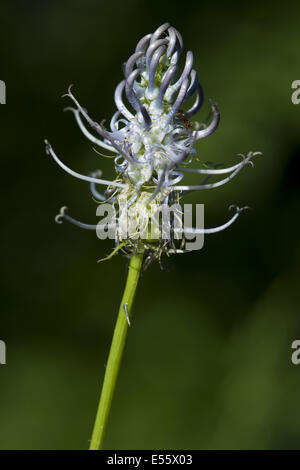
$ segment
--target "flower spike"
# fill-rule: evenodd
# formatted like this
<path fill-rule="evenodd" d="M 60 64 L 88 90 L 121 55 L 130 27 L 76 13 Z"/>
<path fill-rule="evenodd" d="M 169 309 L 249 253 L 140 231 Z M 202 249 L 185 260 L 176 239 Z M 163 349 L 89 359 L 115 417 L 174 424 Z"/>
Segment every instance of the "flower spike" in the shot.
<path fill-rule="evenodd" d="M 114 95 L 116 110 L 110 121 L 109 132 L 104 125 L 104 121 L 98 123 L 92 119 L 73 94 L 71 85 L 65 95 L 72 100 L 74 107 L 65 109 L 72 111 L 78 125 L 84 136 L 94 144 L 111 152 L 117 177 L 110 180 L 102 179 L 101 172 L 94 172 L 87 176 L 73 171 L 60 160 L 47 140 L 46 151 L 58 164 L 64 170 L 76 178 L 89 182 L 92 196 L 99 203 L 108 203 L 113 205 L 123 226 L 126 211 L 135 211 L 138 215 L 137 220 L 128 221 L 131 228 L 125 240 L 117 229 L 116 235 L 117 245 L 124 242 L 126 247 L 121 250 L 136 252 L 139 248 L 136 239 L 136 221 L 147 220 L 147 216 L 155 210 L 165 209 L 178 203 L 183 193 L 217 188 L 229 182 L 248 164 L 253 166 L 253 156 L 262 155 L 258 152 L 250 152 L 237 163 L 225 168 L 216 165 L 206 168 L 190 168 L 189 166 L 198 152 L 195 146 L 198 141 L 213 134 L 220 122 L 220 112 L 216 103 L 210 98 L 210 115 L 201 122 L 192 121 L 204 104 L 204 92 L 193 64 L 194 60 L 192 51 L 187 51 L 181 66 L 181 57 L 183 50 L 183 42 L 181 34 L 167 22 L 142 38 L 123 65 L 124 78 L 116 87 Z M 162 253 L 185 252 L 184 247 L 176 248 L 174 231 L 169 241 L 161 239 L 155 245 L 143 240 L 143 246 L 158 258 Z M 236 207 L 235 214 L 225 223 L 219 227 L 204 229 L 189 227 L 184 229 L 182 234 L 200 233 L 207 234 L 216 233 L 229 227 L 245 208 Z M 59 224 L 63 219 L 82 227 L 93 227 L 70 218 L 63 209 L 57 218 Z M 197 184 L 182 183 L 189 173 L 203 175 L 203 179 Z M 97 190 L 98 183 L 107 187 L 103 194 Z M 221 176 L 218 181 L 208 182 L 209 178 Z M 176 219 L 178 213 L 174 217 L 172 228 Z"/>

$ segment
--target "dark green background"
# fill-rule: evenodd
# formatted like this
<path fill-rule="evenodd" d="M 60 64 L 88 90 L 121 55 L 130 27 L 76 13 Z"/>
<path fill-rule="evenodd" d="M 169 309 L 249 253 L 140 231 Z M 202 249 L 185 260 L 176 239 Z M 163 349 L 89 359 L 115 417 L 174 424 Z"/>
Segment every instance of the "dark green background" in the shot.
<path fill-rule="evenodd" d="M 216 133 L 196 145 L 201 159 L 229 164 L 237 161 L 236 153 L 259 149 L 265 155 L 256 159 L 254 168 L 247 166 L 234 181 L 220 188 L 186 197 L 186 202 L 205 203 L 205 225 L 209 227 L 221 224 L 229 217 L 228 206 L 232 203 L 251 206 L 228 231 L 206 237 L 204 250 L 168 259 L 169 271 L 161 271 L 158 265 L 151 266 L 141 280 L 119 380 L 105 442 L 106 448 L 125 449 L 300 448 L 300 368 L 291 363 L 291 341 L 300 338 L 299 283 L 299 209 L 300 107 L 291 103 L 291 82 L 300 78 L 300 10 L 296 2 L 250 2 L 246 4 L 187 1 L 158 2 L 130 1 L 2 1 L 0 9 L 0 78 L 7 83 L 7 104 L 0 107 L 1 205 L 1 262 L 2 266 L 0 336 L 7 344 L 7 366 L 0 366 L 0 449 L 84 449 L 88 446 L 114 323 L 126 275 L 127 261 L 120 256 L 98 266 L 96 260 L 111 252 L 112 241 L 99 241 L 94 234 L 66 224 L 55 225 L 53 219 L 60 206 L 66 204 L 74 217 L 94 224 L 96 207 L 89 194 L 88 185 L 68 176 L 44 152 L 43 138 L 48 137 L 60 157 L 75 170 L 85 173 L 101 167 L 107 179 L 114 174 L 111 162 L 96 155 L 78 129 L 71 114 L 61 112 L 68 102 L 59 97 L 74 82 L 74 92 L 95 119 L 110 118 L 115 109 L 112 92 L 122 77 L 121 64 L 132 53 L 139 38 L 168 20 L 182 33 L 186 48 L 194 51 L 195 65 L 207 95 L 219 104 L 222 122 Z M 198 119 L 206 117 L 207 103 Z"/>

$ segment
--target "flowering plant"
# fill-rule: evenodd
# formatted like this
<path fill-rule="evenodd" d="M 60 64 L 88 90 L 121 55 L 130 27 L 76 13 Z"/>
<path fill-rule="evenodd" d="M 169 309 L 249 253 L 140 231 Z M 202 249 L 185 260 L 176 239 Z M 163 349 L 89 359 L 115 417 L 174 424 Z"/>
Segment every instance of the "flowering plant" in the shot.
<path fill-rule="evenodd" d="M 190 168 L 190 164 L 196 154 L 195 143 L 213 133 L 219 125 L 220 115 L 216 102 L 210 100 L 211 110 L 207 120 L 201 123 L 191 120 L 203 105 L 204 93 L 196 72 L 193 68 L 193 55 L 191 51 L 186 52 L 184 65 L 180 73 L 180 58 L 184 47 L 180 33 L 167 22 L 152 33 L 145 36 L 138 42 L 135 51 L 123 65 L 124 78 L 116 87 L 114 99 L 117 109 L 110 122 L 110 131 L 106 128 L 103 121 L 99 123 L 93 120 L 74 96 L 70 86 L 67 95 L 75 106 L 70 108 L 83 134 L 95 145 L 108 153 L 114 160 L 116 176 L 113 180 L 103 179 L 99 170 L 88 175 L 82 175 L 70 169 L 58 157 L 47 140 L 46 151 L 66 172 L 75 177 L 89 182 L 91 192 L 96 201 L 110 205 L 114 210 L 112 218 L 99 226 L 82 223 L 69 216 L 66 207 L 62 208 L 56 219 L 59 224 L 64 219 L 83 228 L 97 230 L 97 234 L 104 230 L 112 229 L 116 244 L 112 255 L 121 249 L 130 259 L 129 274 L 120 309 L 105 375 L 104 383 L 90 449 L 99 449 L 102 445 L 103 436 L 120 363 L 136 287 L 141 267 L 146 265 L 154 259 L 160 259 L 161 255 L 187 251 L 185 241 L 186 234 L 202 234 L 219 232 L 233 223 L 244 208 L 235 207 L 235 214 L 222 226 L 206 229 L 202 227 L 184 227 L 175 223 L 181 213 L 179 202 L 184 194 L 192 191 L 216 188 L 230 181 L 246 164 L 252 164 L 252 158 L 259 152 L 250 152 L 237 163 L 227 168 L 212 167 Z M 149 230 L 149 219 L 159 212 L 175 205 L 167 237 L 162 235 L 161 222 L 157 217 L 154 232 Z M 202 174 L 204 179 L 195 185 L 181 184 L 186 173 Z M 208 183 L 208 179 L 215 176 L 222 176 L 219 181 Z M 105 192 L 99 192 L 98 185 L 106 186 Z M 180 246 L 175 245 L 177 238 L 181 238 Z M 191 101 L 190 105 L 183 109 Z"/>

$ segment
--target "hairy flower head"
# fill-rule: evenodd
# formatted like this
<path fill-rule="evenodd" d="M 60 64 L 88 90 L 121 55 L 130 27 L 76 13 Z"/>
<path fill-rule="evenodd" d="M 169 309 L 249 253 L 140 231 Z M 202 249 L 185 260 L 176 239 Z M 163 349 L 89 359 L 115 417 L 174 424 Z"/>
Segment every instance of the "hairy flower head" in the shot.
<path fill-rule="evenodd" d="M 167 22 L 152 33 L 145 36 L 139 41 L 133 53 L 123 65 L 124 78 L 116 87 L 114 98 L 117 109 L 112 118 L 108 129 L 101 123 L 94 121 L 76 99 L 70 87 L 66 96 L 71 99 L 75 107 L 67 108 L 72 111 L 79 126 L 85 136 L 93 143 L 113 156 L 116 175 L 114 180 L 103 180 L 99 171 L 87 176 L 74 172 L 60 161 L 50 144 L 46 141 L 47 151 L 64 170 L 76 177 L 90 182 L 90 189 L 95 199 L 100 202 L 109 202 L 117 211 L 119 226 L 115 237 L 118 245 L 121 241 L 127 252 L 133 249 L 145 248 L 159 256 L 163 252 L 172 252 L 177 251 L 172 240 L 167 242 L 158 239 L 158 243 L 154 244 L 143 238 L 137 241 L 137 231 L 147 232 L 147 219 L 162 208 L 178 202 L 182 194 L 195 190 L 211 189 L 227 183 L 258 153 L 251 152 L 238 163 L 228 168 L 203 168 L 196 169 L 188 167 L 196 153 L 195 144 L 198 140 L 208 136 L 214 132 L 219 124 L 220 114 L 216 103 L 210 99 L 211 111 L 207 120 L 202 123 L 191 121 L 203 105 L 204 93 L 196 72 L 193 68 L 193 54 L 190 50 L 182 58 L 183 42 L 180 33 Z M 237 218 L 242 209 L 236 207 L 235 214 L 227 223 L 213 229 L 186 228 L 182 229 L 182 235 L 199 230 L 203 233 L 213 233 L 224 229 Z M 205 176 L 197 185 L 182 185 L 181 181 L 186 173 L 194 173 Z M 56 219 L 60 223 L 63 218 L 86 228 L 96 228 L 96 226 L 81 223 L 67 216 L 65 208 Z M 127 233 L 124 238 L 121 229 L 125 215 L 129 220 Z M 208 184 L 207 180 L 214 176 L 222 176 L 219 181 Z M 105 193 L 100 193 L 97 189 L 100 184 L 106 186 Z"/>

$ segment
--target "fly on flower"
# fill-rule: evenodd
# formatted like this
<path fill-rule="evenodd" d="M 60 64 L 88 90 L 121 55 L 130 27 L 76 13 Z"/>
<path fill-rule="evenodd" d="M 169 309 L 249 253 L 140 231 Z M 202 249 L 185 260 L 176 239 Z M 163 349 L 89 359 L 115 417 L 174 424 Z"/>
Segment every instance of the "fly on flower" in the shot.
<path fill-rule="evenodd" d="M 211 111 L 208 120 L 200 124 L 193 120 L 204 103 L 204 93 L 196 72 L 193 68 L 193 54 L 190 50 L 182 57 L 183 41 L 179 32 L 167 22 L 151 33 L 145 36 L 139 41 L 133 53 L 123 65 L 124 78 L 116 88 L 114 98 L 117 110 L 110 121 L 109 129 L 92 119 L 86 110 L 75 97 L 70 86 L 66 97 L 71 99 L 74 107 L 67 108 L 72 112 L 79 127 L 86 137 L 103 151 L 114 157 L 115 178 L 111 180 L 102 179 L 101 171 L 95 171 L 89 175 L 83 175 L 70 169 L 59 159 L 49 142 L 46 140 L 46 152 L 67 172 L 75 177 L 89 182 L 92 196 L 99 202 L 111 205 L 113 215 L 110 220 L 97 226 L 82 223 L 70 217 L 64 207 L 56 218 L 58 224 L 64 219 L 80 227 L 95 230 L 113 228 L 116 245 L 115 253 L 119 248 L 128 254 L 141 250 L 148 252 L 148 259 L 160 258 L 162 253 L 185 252 L 185 234 L 206 234 L 219 232 L 232 224 L 244 208 L 235 207 L 235 213 L 227 222 L 216 228 L 190 227 L 176 225 L 176 221 L 182 214 L 179 203 L 183 195 L 188 192 L 215 188 L 225 184 L 235 177 L 244 166 L 252 163 L 252 158 L 260 152 L 251 152 L 246 156 L 241 155 L 241 160 L 236 164 L 227 168 L 190 168 L 189 165 L 196 154 L 195 144 L 199 140 L 209 136 L 217 129 L 220 119 L 220 113 L 215 102 L 210 99 Z M 161 211 L 174 205 L 178 208 L 173 211 L 170 220 L 170 237 L 166 240 L 161 235 L 154 239 L 150 234 L 150 218 Z M 203 177 L 196 185 L 183 184 L 185 173 L 193 173 Z M 161 233 L 161 219 L 156 217 L 156 230 Z M 220 177 L 219 181 L 207 183 L 209 177 Z M 105 186 L 104 192 L 100 192 L 99 186 Z M 127 222 L 125 236 L 124 231 L 125 218 Z M 181 239 L 179 247 L 174 241 Z M 184 65 L 179 73 L 181 60 Z M 144 233 L 138 238 L 137 233 Z"/>

